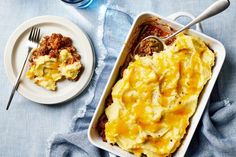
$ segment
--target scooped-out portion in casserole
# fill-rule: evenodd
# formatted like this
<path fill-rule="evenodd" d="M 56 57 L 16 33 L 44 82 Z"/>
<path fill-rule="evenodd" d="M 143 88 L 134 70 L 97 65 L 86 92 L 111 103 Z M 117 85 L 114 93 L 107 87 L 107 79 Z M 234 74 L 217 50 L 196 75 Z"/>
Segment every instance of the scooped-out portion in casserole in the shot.
<path fill-rule="evenodd" d="M 104 140 L 113 145 L 117 145 L 121 148 L 137 156 L 158 157 L 167 157 L 172 155 L 180 145 L 189 124 L 189 120 L 196 110 L 198 102 L 198 98 L 204 86 L 211 77 L 212 73 L 212 68 L 215 62 L 215 55 L 201 39 L 190 35 L 183 34 L 179 34 L 173 42 L 160 52 L 152 52 L 151 55 L 135 55 L 134 58 L 122 72 L 122 77 L 119 78 L 112 89 L 111 94 L 106 103 L 105 113 L 100 118 L 97 127 L 98 133 L 102 136 Z"/>

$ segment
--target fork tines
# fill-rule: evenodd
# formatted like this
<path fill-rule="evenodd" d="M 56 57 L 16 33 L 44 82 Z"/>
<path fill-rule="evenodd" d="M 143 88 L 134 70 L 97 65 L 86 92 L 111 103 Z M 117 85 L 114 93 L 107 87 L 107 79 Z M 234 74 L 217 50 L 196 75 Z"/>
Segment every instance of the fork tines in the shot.
<path fill-rule="evenodd" d="M 40 29 L 36 27 L 32 27 L 31 30 L 28 40 L 30 41 L 39 43 L 40 37 Z"/>

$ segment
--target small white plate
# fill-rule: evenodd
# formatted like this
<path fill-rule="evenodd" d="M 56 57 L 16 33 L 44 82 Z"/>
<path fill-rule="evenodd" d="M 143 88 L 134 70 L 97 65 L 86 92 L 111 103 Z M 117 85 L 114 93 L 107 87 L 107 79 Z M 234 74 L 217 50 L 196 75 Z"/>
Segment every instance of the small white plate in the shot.
<path fill-rule="evenodd" d="M 64 18 L 55 16 L 41 16 L 29 20 L 20 25 L 10 37 L 7 43 L 5 50 L 4 60 L 5 64 L 5 69 L 8 77 L 11 83 L 13 84 L 26 56 L 28 48 L 27 47 L 27 41 L 31 27 L 34 26 L 41 28 L 41 36 L 50 35 L 53 33 L 61 33 L 62 35 L 70 37 L 72 40 L 74 45 L 81 56 L 81 61 L 84 66 L 84 70 L 79 80 L 75 82 L 66 80 L 60 81 L 57 84 L 58 87 L 56 91 L 49 91 L 33 83 L 34 82 L 25 77 L 25 73 L 29 67 L 27 63 L 27 65 L 24 72 L 22 76 L 20 85 L 17 91 L 23 96 L 28 99 L 35 102 L 43 104 L 55 104 L 64 102 L 73 98 L 81 93 L 86 87 L 89 83 L 91 79 L 94 72 L 95 62 L 95 56 L 92 44 L 89 39 L 87 35 L 76 25 L 70 21 Z"/>

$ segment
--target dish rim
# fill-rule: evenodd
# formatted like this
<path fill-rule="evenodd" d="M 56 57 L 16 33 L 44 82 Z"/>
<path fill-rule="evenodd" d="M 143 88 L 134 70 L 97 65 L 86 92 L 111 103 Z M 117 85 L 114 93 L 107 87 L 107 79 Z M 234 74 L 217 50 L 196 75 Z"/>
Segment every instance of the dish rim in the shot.
<path fill-rule="evenodd" d="M 199 123 L 204 110 L 205 110 L 209 97 L 212 91 L 217 78 L 222 67 L 225 59 L 226 53 L 225 48 L 221 42 L 201 32 L 191 29 L 190 28 L 188 32 L 196 34 L 201 38 L 209 39 L 208 40 L 213 42 L 220 47 L 221 47 L 222 50 L 219 55 L 218 51 L 217 53 L 220 57 L 220 62 L 216 60 L 215 62 L 215 66 L 218 65 L 218 69 L 215 70 L 217 71 L 212 71 L 212 77 L 204 87 L 200 95 L 201 95 L 201 100 L 204 95 L 206 97 L 205 100 L 206 102 L 202 105 L 200 106 L 202 100 L 198 101 L 198 105 L 194 114 L 191 118 L 189 126 L 192 125 L 192 120 L 197 111 L 199 112 L 198 114 L 197 121 L 195 122 L 193 127 L 190 133 L 189 132 L 190 128 L 188 128 L 188 129 L 183 140 L 180 145 L 175 152 L 173 156 L 176 157 L 184 156 L 190 143 L 194 133 L 196 130 L 198 123 Z M 91 143 L 97 147 L 98 147 L 105 150 L 117 155 L 122 156 L 125 154 L 126 156 L 135 157 L 134 155 L 122 149 L 118 146 L 113 146 L 106 142 L 99 143 L 98 140 L 102 140 L 102 139 L 98 134 L 98 139 L 94 139 L 97 137 L 93 137 L 93 133 L 91 133 L 95 130 L 96 132 L 96 127 L 95 127 L 97 123 L 96 120 L 100 117 L 99 112 L 100 108 L 105 108 L 101 106 L 105 104 L 101 103 L 104 101 L 107 91 L 111 90 L 112 87 L 109 88 L 109 86 L 113 77 L 117 77 L 114 75 L 116 68 L 119 68 L 119 61 L 123 59 L 121 57 L 127 44 L 123 44 L 123 45 L 117 58 L 113 68 L 106 85 L 104 89 L 101 97 L 95 111 L 92 119 L 89 126 L 88 131 L 88 138 Z M 151 16 L 159 18 L 164 21 L 167 21 L 167 24 L 169 24 L 173 27 L 182 27 L 183 25 L 173 20 L 171 20 L 166 17 L 160 16 L 159 14 L 152 12 L 143 12 L 136 16 L 136 17 L 128 33 L 124 43 L 128 43 L 135 28 L 138 23 L 138 19 L 139 21 L 141 17 L 146 16 Z M 187 141 L 183 144 L 186 139 L 186 135 L 190 136 Z M 211 86 L 207 86 L 209 82 L 211 82 Z M 206 88 L 208 89 L 208 93 L 205 92 Z M 213 77 L 214 74 L 214 79 Z"/>

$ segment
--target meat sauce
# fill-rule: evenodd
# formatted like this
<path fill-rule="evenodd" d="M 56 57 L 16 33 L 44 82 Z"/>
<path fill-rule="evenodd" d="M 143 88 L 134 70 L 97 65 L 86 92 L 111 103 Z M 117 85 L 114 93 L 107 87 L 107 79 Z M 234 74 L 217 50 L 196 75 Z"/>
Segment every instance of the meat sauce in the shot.
<path fill-rule="evenodd" d="M 72 64 L 76 61 L 80 60 L 80 56 L 77 52 L 76 54 L 76 48 L 72 45 L 72 41 L 71 38 L 63 36 L 63 35 L 55 33 L 54 33 L 50 36 L 46 36 L 42 39 L 38 48 L 34 50 L 33 49 L 32 55 L 29 61 L 33 64 L 33 60 L 39 56 L 49 55 L 50 57 L 54 58 L 58 58 L 60 50 L 65 49 L 67 49 L 73 56 L 74 57 L 69 60 L 68 60 L 67 64 Z"/>

